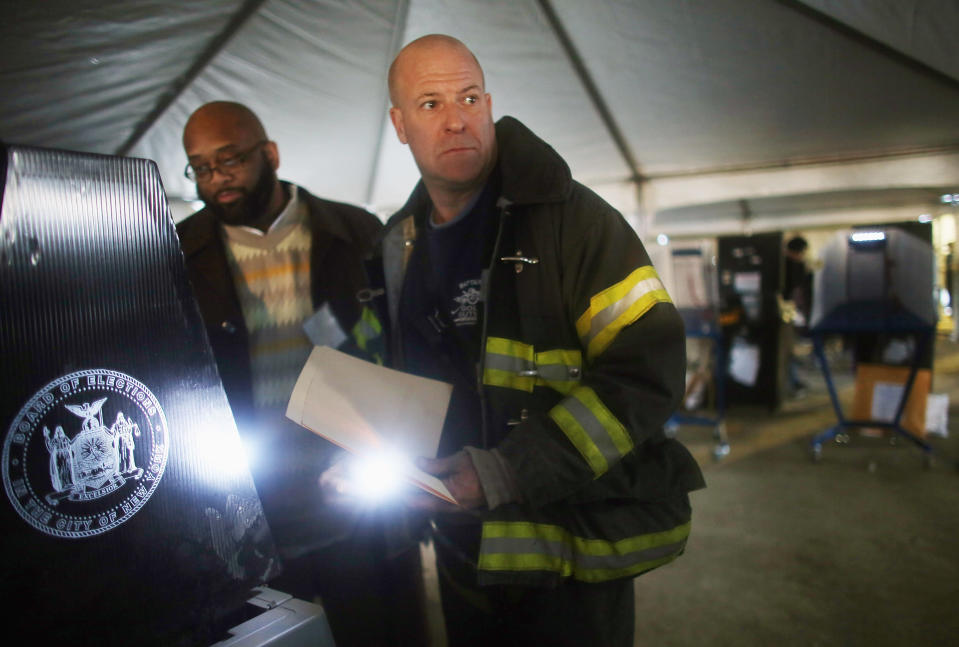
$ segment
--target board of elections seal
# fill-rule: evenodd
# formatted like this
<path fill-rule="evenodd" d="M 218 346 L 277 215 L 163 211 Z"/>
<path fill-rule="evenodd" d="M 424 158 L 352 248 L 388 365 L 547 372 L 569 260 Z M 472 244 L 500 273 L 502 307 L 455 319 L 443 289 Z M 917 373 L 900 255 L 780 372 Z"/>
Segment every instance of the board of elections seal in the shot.
<path fill-rule="evenodd" d="M 3 482 L 7 496 L 20 516 L 34 528 L 54 537 L 75 539 L 99 535 L 117 527 L 134 516 L 149 499 L 157 487 L 167 463 L 169 439 L 165 416 L 158 400 L 145 385 L 124 373 L 107 369 L 87 369 L 65 375 L 44 386 L 23 406 L 12 422 L 4 439 L 2 459 Z"/>

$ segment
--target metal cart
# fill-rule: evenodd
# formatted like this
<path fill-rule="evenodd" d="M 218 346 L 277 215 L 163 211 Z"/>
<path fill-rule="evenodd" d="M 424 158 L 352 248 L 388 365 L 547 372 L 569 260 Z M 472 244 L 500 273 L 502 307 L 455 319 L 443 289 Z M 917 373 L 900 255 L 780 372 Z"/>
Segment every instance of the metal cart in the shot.
<path fill-rule="evenodd" d="M 666 432 L 674 436 L 680 426 L 700 426 L 712 428 L 715 443 L 712 454 L 714 460 L 720 460 L 730 453 L 730 448 L 725 425 L 726 402 L 725 394 L 726 366 L 726 356 L 717 312 L 712 308 L 701 309 L 681 308 L 679 312 L 683 319 L 687 338 L 712 340 L 712 379 L 715 390 L 715 400 L 714 415 L 695 415 L 679 411 L 673 414 L 666 423 Z"/>

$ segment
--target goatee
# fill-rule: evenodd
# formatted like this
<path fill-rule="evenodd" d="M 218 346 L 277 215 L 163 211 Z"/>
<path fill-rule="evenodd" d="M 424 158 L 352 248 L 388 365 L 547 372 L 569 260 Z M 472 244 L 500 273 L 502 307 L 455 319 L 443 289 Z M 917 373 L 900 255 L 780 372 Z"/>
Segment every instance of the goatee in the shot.
<path fill-rule="evenodd" d="M 232 190 L 239 191 L 244 195 L 239 199 L 233 202 L 224 204 L 216 201 L 214 196 L 201 196 L 205 204 L 219 221 L 228 225 L 240 225 L 253 226 L 265 217 L 277 179 L 276 173 L 264 158 L 260 174 L 255 185 L 249 191 L 244 187 L 228 187 Z"/>

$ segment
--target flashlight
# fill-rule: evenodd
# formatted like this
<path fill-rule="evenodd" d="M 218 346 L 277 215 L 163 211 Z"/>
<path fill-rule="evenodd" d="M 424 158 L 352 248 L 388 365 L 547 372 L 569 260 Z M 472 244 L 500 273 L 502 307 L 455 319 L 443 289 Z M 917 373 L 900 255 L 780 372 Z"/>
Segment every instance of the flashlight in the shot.
<path fill-rule="evenodd" d="M 396 497 L 404 487 L 405 477 L 411 470 L 412 464 L 408 457 L 398 451 L 390 449 L 382 449 L 377 451 L 359 456 L 351 456 L 348 468 L 348 482 L 346 490 L 358 498 L 370 503 L 381 503 Z"/>

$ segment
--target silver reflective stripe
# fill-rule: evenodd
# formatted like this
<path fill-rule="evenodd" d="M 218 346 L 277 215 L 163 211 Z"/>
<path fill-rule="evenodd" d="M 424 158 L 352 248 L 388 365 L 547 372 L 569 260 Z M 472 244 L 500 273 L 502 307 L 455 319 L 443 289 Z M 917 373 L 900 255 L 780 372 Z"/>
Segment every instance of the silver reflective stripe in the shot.
<path fill-rule="evenodd" d="M 485 368 L 489 369 L 506 371 L 518 374 L 522 371 L 535 369 L 534 363 L 524 359 L 495 353 L 487 352 L 485 362 Z"/>
<path fill-rule="evenodd" d="M 537 353 L 531 345 L 519 341 L 497 337 L 489 337 L 486 342 L 486 352 L 484 356 L 483 373 L 484 384 L 532 392 L 535 387 L 549 387 L 567 396 L 579 383 L 582 373 L 582 352 L 578 349 L 554 349 Z"/>
<path fill-rule="evenodd" d="M 665 289 L 659 278 L 652 277 L 640 281 L 621 298 L 592 317 L 589 332 L 586 339 L 587 345 L 602 331 L 611 324 L 645 295 L 652 292 Z"/>
<path fill-rule="evenodd" d="M 570 374 L 570 366 L 563 364 L 548 364 L 544 365 L 537 365 L 538 376 L 544 380 L 557 382 L 562 381 L 578 381 L 580 376 L 572 377 Z"/>
<path fill-rule="evenodd" d="M 608 431 L 597 417 L 593 414 L 591 410 L 578 399 L 574 397 L 568 397 L 562 401 L 562 405 L 581 426 L 600 453 L 606 459 L 607 464 L 616 462 L 621 458 L 622 454 L 612 441 Z"/>

